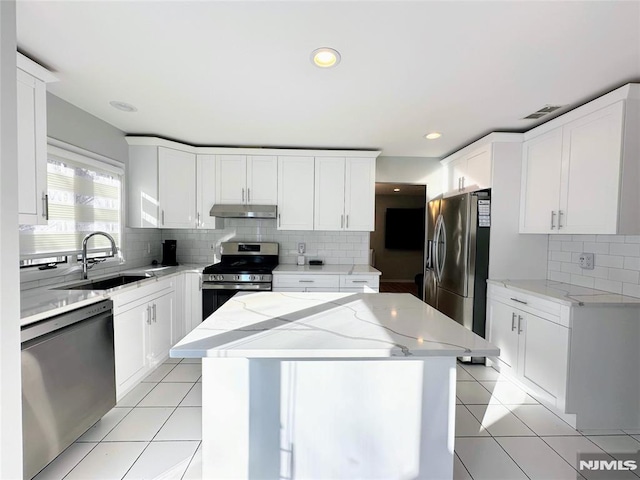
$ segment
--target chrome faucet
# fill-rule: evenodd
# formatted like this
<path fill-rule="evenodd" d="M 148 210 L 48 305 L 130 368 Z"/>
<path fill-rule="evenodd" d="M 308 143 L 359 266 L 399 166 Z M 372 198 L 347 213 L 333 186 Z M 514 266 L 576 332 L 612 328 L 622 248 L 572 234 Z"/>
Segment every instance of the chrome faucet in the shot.
<path fill-rule="evenodd" d="M 113 237 L 109 234 L 105 232 L 100 231 L 96 231 L 89 234 L 85 236 L 82 242 L 82 278 L 87 280 L 88 276 L 88 271 L 93 265 L 89 266 L 89 262 L 87 256 L 87 243 L 90 238 L 96 235 L 101 235 L 107 238 L 110 242 L 113 255 L 114 257 L 117 253 L 117 248 L 116 243 Z M 94 260 L 93 262 L 94 264 L 105 260 L 101 259 L 99 260 Z"/>

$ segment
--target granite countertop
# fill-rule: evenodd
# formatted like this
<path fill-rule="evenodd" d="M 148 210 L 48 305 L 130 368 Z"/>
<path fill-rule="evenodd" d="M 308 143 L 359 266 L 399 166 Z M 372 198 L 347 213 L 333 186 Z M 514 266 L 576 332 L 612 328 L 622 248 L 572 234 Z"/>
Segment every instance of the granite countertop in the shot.
<path fill-rule="evenodd" d="M 381 275 L 380 271 L 368 265 L 322 265 L 318 266 L 306 265 L 301 266 L 289 264 L 280 264 L 274 269 L 273 274 L 328 274 L 351 275 L 361 274 L 362 275 Z"/>
<path fill-rule="evenodd" d="M 498 348 L 410 294 L 368 293 L 289 293 L 262 292 L 237 294 L 171 349 L 170 357 L 213 357 L 323 359 L 353 358 L 372 359 L 398 358 L 411 359 L 430 356 L 495 356 L 500 353 Z"/>
<path fill-rule="evenodd" d="M 115 294 L 133 290 L 140 287 L 167 277 L 188 271 L 201 272 L 204 266 L 196 265 L 182 265 L 174 267 L 142 267 L 94 277 L 90 276 L 89 280 L 97 280 L 123 274 L 152 274 L 149 278 L 107 290 L 62 290 L 58 288 L 84 282 L 79 280 L 21 291 L 21 327 L 25 325 L 87 305 L 104 300 Z"/>
<path fill-rule="evenodd" d="M 640 298 L 632 297 L 594 289 L 564 283 L 550 280 L 495 280 L 489 279 L 488 283 L 500 286 L 565 305 L 572 306 L 613 306 L 617 305 L 624 306 L 636 306 L 640 307 Z"/>

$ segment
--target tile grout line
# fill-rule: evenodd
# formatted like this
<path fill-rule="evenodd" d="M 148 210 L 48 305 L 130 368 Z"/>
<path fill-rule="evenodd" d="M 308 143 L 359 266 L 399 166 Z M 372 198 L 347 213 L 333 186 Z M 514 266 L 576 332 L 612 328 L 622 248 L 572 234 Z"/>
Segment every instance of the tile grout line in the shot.
<path fill-rule="evenodd" d="M 474 480 L 472 475 L 471 474 L 471 473 L 459 456 L 455 450 L 454 448 L 454 467 L 455 465 L 455 458 L 457 458 L 460 463 L 463 467 L 471 479 Z"/>
<path fill-rule="evenodd" d="M 197 453 L 198 449 L 200 449 L 202 444 L 202 440 L 201 440 L 195 450 L 185 470 L 180 479 L 181 480 L 183 480 L 189 469 L 189 468 L 193 462 Z"/>
<path fill-rule="evenodd" d="M 62 478 L 61 480 L 64 480 L 83 460 L 98 446 L 100 442 L 96 442 L 94 446 L 71 468 Z M 46 466 L 37 474 L 39 475 L 43 470 L 47 468 L 47 466 Z M 65 451 L 72 446 L 70 445 Z"/>

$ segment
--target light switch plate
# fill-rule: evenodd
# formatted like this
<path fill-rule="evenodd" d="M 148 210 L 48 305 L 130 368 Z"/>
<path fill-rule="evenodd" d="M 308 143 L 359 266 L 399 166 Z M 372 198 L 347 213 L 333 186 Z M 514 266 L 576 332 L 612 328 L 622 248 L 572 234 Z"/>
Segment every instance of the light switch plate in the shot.
<path fill-rule="evenodd" d="M 594 254 L 592 253 L 581 253 L 579 259 L 579 264 L 582 269 L 593 270 L 594 268 Z"/>

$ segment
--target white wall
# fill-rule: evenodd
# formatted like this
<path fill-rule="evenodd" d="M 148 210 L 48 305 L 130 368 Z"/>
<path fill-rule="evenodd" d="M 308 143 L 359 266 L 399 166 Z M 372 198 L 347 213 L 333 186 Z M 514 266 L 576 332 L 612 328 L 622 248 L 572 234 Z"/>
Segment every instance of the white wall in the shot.
<path fill-rule="evenodd" d="M 278 242 L 280 249 L 279 262 L 283 264 L 295 264 L 297 259 L 297 245 L 300 241 L 306 243 L 306 259 L 322 259 L 327 264 L 369 264 L 369 232 L 278 231 L 275 220 L 239 219 L 225 219 L 225 228 L 217 230 L 162 230 L 162 239 L 177 239 L 177 259 L 179 263 L 211 264 L 220 260 L 220 243 L 228 241 L 245 241 Z M 213 243 L 215 249 L 210 249 Z"/>
<path fill-rule="evenodd" d="M 549 235 L 548 279 L 562 282 L 640 298 L 640 236 L 610 235 Z M 581 252 L 594 253 L 594 270 L 582 270 L 579 265 L 579 256 Z"/>
<path fill-rule="evenodd" d="M 16 9 L 14 0 L 0 1 L 0 479 L 15 479 L 22 478 L 22 427 L 19 310 L 18 233 L 18 198 L 16 96 Z"/>
<path fill-rule="evenodd" d="M 401 157 L 381 156 L 376 159 L 376 182 L 391 183 L 403 183 L 427 185 L 427 197 L 432 198 L 442 193 L 442 183 L 440 159 L 429 157 Z"/>

